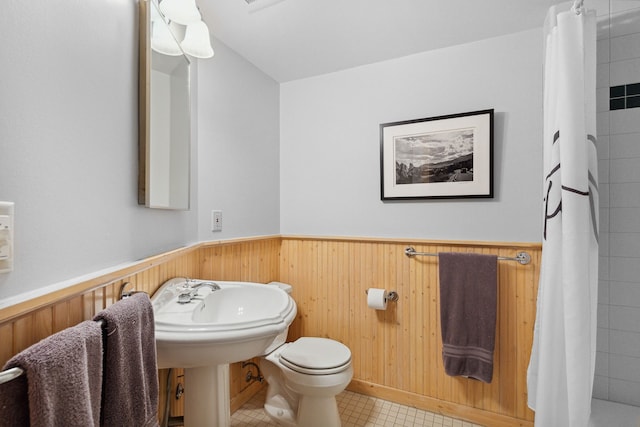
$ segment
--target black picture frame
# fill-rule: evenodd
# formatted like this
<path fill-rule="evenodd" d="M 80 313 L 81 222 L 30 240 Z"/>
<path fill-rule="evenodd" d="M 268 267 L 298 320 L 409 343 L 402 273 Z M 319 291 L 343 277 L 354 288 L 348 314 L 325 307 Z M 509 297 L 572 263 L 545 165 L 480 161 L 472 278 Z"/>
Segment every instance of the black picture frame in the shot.
<path fill-rule="evenodd" d="M 442 199 L 471 198 L 493 198 L 493 165 L 494 109 L 476 111 L 380 124 L 381 188 L 381 200 Z"/>

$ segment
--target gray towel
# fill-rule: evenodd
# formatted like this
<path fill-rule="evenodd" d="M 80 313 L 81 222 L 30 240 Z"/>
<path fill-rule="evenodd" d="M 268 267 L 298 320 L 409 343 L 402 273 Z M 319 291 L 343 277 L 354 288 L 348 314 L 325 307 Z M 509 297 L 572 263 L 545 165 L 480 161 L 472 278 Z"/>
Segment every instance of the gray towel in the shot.
<path fill-rule="evenodd" d="M 28 426 L 29 422 L 28 389 L 26 374 L 0 385 L 0 427 L 5 427 Z"/>
<path fill-rule="evenodd" d="M 102 425 L 108 427 L 133 426 L 137 427 L 158 426 L 157 412 L 158 408 L 158 384 L 153 310 L 148 295 L 144 293 L 139 293 L 117 302 L 96 315 L 95 320 L 102 319 L 106 321 L 106 331 L 103 401 L 101 421 Z"/>
<path fill-rule="evenodd" d="M 3 369 L 14 367 L 21 367 L 26 372 L 22 376 L 2 386 L 1 393 L 9 392 L 16 395 L 1 398 L 2 404 L 17 404 L 16 413 L 7 415 L 8 408 L 2 407 L 2 417 L 16 417 L 20 421 L 28 412 L 28 418 L 32 427 L 69 426 L 99 426 L 102 380 L 102 332 L 100 324 L 92 321 L 85 321 L 79 324 L 52 335 L 31 346 L 15 356 L 6 363 Z M 19 425 L 25 425 L 22 420 Z"/>
<path fill-rule="evenodd" d="M 493 355 L 495 344 L 497 301 L 497 256 L 468 253 L 439 253 L 439 264 L 441 324 L 443 345 L 443 360 L 446 374 L 453 376 L 463 375 L 488 383 L 492 381 L 493 367 Z"/>

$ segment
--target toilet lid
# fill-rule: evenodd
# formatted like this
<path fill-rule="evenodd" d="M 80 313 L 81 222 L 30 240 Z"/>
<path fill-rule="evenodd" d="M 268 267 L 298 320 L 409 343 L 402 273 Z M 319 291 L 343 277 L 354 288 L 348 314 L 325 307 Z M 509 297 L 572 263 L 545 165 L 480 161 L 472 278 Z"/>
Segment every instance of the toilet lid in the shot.
<path fill-rule="evenodd" d="M 280 354 L 280 360 L 286 366 L 292 369 L 303 373 L 320 374 L 328 374 L 340 372 L 351 360 L 351 353 L 348 347 L 339 342 L 330 339 L 313 337 L 303 337 L 288 345 Z"/>

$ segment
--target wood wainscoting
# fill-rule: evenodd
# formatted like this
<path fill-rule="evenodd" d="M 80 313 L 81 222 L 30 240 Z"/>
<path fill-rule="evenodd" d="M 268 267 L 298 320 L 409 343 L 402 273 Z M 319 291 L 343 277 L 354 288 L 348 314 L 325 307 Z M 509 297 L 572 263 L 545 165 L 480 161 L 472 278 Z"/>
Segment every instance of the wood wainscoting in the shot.
<path fill-rule="evenodd" d="M 338 340 L 350 347 L 353 356 L 354 378 L 348 389 L 374 396 L 490 426 L 532 426 L 533 414 L 526 406 L 526 372 L 531 346 L 541 248 L 539 244 L 459 242 L 437 242 L 416 240 L 275 236 L 202 243 L 149 258 L 113 272 L 79 282 L 61 290 L 0 310 L 0 364 L 42 338 L 87 319 L 117 301 L 122 283 L 130 282 L 134 288 L 151 294 L 168 279 L 181 276 L 213 280 L 234 280 L 262 282 L 279 281 L 293 284 L 293 296 L 298 305 L 298 315 L 290 329 L 290 340 L 302 336 L 321 336 Z M 499 261 L 498 326 L 496 344 L 494 377 L 492 384 L 444 375 L 441 354 L 437 257 L 409 258 L 404 255 L 406 245 L 413 245 L 417 251 L 438 253 L 456 251 L 488 253 L 511 257 L 523 249 L 533 257 L 529 266 L 507 261 Z M 259 383 L 247 384 L 239 363 L 231 366 L 231 385 L 232 409 L 239 407 L 261 387 Z M 400 299 L 384 312 L 367 308 L 365 290 L 372 287 L 398 291 Z M 180 400 L 172 400 L 172 415 L 179 415 L 184 411 Z M 167 373 L 160 374 L 161 396 L 160 408 L 164 408 L 165 396 L 163 390 Z M 173 386 L 179 380 L 181 370 L 175 368 Z"/>
<path fill-rule="evenodd" d="M 332 338 L 346 344 L 352 351 L 354 375 L 350 390 L 491 426 L 532 426 L 533 412 L 527 408 L 526 373 L 532 341 L 541 250 L 540 244 L 483 243 L 473 242 L 427 242 L 362 239 L 283 237 L 280 255 L 280 281 L 291 284 L 298 307 L 297 319 L 290 329 L 290 338 L 317 336 Z M 489 384 L 460 377 L 448 377 L 443 369 L 439 309 L 438 257 L 407 257 L 403 251 L 411 244 L 419 252 L 471 252 L 513 257 L 520 251 L 527 251 L 531 256 L 531 263 L 525 266 L 513 261 L 499 261 L 498 309 L 493 381 Z M 399 293 L 398 303 L 389 303 L 387 311 L 378 311 L 368 308 L 365 291 L 369 288 L 382 288 Z"/>
<path fill-rule="evenodd" d="M 93 318 L 95 314 L 118 300 L 121 286 L 128 282 L 132 285 L 127 288 L 153 294 L 165 281 L 174 277 L 205 278 L 216 278 L 220 280 L 240 280 L 266 282 L 278 279 L 280 236 L 263 237 L 204 243 L 176 250 L 140 261 L 89 280 L 79 281 L 71 286 L 0 310 L 0 366 L 16 354 L 45 337 L 86 320 Z M 239 365 L 234 363 L 231 367 L 231 394 L 234 407 L 238 407 L 258 390 L 255 384 L 247 385 Z M 159 375 L 160 389 L 159 419 L 162 419 L 166 393 L 165 389 L 167 370 L 162 370 Z M 171 400 L 171 415 L 177 416 L 183 413 L 183 399 Z M 176 368 L 173 377 L 174 389 L 182 371 Z"/>

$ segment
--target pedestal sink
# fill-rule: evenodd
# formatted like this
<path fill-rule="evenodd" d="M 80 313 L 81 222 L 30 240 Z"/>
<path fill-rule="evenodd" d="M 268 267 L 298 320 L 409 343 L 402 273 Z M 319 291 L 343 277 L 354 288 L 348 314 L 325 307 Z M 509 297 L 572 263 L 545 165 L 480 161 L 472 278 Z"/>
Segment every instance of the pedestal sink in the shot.
<path fill-rule="evenodd" d="M 229 363 L 243 361 L 269 352 L 284 341 L 282 334 L 290 325 L 296 314 L 296 305 L 289 295 L 277 286 L 246 282 L 194 280 L 175 278 L 162 285 L 151 299 L 154 310 L 158 368 L 185 368 L 185 406 L 184 427 L 207 426 L 226 427 L 230 424 Z"/>

